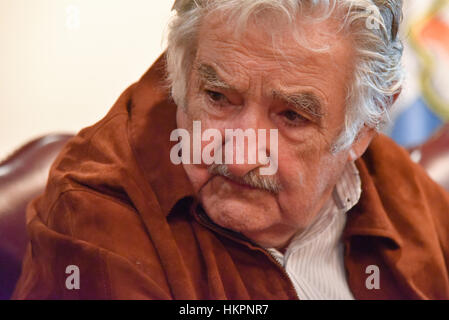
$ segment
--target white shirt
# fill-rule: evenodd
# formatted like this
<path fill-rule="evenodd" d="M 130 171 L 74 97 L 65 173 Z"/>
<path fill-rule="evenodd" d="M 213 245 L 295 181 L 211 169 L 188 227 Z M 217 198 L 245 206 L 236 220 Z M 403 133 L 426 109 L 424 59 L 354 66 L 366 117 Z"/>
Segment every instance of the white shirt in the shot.
<path fill-rule="evenodd" d="M 346 213 L 359 201 L 361 193 L 361 183 L 358 170 L 352 161 L 346 167 L 342 176 L 336 185 L 330 198 L 323 207 L 313 223 L 304 231 L 293 237 L 284 255 L 273 247 L 267 249 L 285 269 L 295 287 L 298 297 L 302 300 L 321 300 L 354 299 L 347 282 L 343 256 L 343 245 L 341 237 L 346 221 Z"/>

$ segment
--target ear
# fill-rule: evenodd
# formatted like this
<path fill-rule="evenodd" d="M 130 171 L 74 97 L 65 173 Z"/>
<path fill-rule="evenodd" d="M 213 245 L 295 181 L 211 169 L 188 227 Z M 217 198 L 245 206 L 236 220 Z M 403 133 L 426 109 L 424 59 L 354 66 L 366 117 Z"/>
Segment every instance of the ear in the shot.
<path fill-rule="evenodd" d="M 363 155 L 374 137 L 377 133 L 377 131 L 373 128 L 371 128 L 364 126 L 359 133 L 359 134 L 356 139 L 353 143 L 349 151 L 348 161 L 354 161 L 356 160 Z"/>
<path fill-rule="evenodd" d="M 354 161 L 363 155 L 374 137 L 376 136 L 377 132 L 375 129 L 364 126 L 349 150 L 349 154 L 348 159 L 350 161 Z M 402 91 L 402 87 L 393 97 L 392 105 L 396 102 Z"/>

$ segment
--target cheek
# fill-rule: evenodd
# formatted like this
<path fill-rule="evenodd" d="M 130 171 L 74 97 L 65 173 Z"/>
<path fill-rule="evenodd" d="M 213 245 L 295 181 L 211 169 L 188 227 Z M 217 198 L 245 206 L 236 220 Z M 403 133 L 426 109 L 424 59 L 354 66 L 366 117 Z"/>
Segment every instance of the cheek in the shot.
<path fill-rule="evenodd" d="M 305 142 L 295 143 L 290 143 L 284 139 L 284 141 L 280 140 L 279 147 L 279 175 L 286 190 L 290 189 L 295 190 L 302 188 L 309 188 L 313 187 L 312 183 L 320 172 L 321 162 L 326 155 L 323 144 L 315 139 L 310 139 Z"/>
<path fill-rule="evenodd" d="M 191 164 L 182 164 L 182 165 L 196 193 L 207 180 L 209 176 L 208 172 L 204 168 Z M 191 139 L 190 144 L 190 151 L 191 159 L 192 161 L 193 149 L 192 137 L 193 135 L 193 119 L 190 113 L 184 109 L 178 107 L 176 116 L 177 128 L 182 129 L 186 129 L 189 133 Z"/>
<path fill-rule="evenodd" d="M 189 112 L 190 108 L 182 108 L 178 106 L 177 109 L 176 116 L 176 120 L 177 128 L 184 129 L 186 129 L 190 133 L 192 132 L 192 128 L 193 122 L 192 114 Z"/>
<path fill-rule="evenodd" d="M 313 142 L 288 148 L 284 148 L 282 153 L 279 154 L 279 177 L 284 188 L 279 197 L 280 205 L 287 210 L 310 211 L 313 207 L 319 203 L 321 198 L 327 195 L 328 191 L 334 182 L 335 171 L 339 171 L 341 161 L 332 156 L 327 149 L 327 145 L 319 142 L 311 143 Z"/>

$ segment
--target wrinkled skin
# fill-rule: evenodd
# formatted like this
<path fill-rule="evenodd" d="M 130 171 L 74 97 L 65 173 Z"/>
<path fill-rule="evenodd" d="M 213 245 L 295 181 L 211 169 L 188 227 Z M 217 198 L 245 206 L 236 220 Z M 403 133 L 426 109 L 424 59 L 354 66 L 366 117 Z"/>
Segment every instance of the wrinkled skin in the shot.
<path fill-rule="evenodd" d="M 178 108 L 177 117 L 178 127 L 192 131 L 192 121 L 200 119 L 203 131 L 209 128 L 219 129 L 224 137 L 224 129 L 278 129 L 278 152 L 279 162 L 276 177 L 283 187 L 277 194 L 233 182 L 225 177 L 209 174 L 206 165 L 184 164 L 184 168 L 196 191 L 209 217 L 218 225 L 239 232 L 264 247 L 284 248 L 295 233 L 305 229 L 317 214 L 329 197 L 347 162 L 353 161 L 365 151 L 374 133 L 365 129 L 350 149 L 332 154 L 331 147 L 341 132 L 344 123 L 346 88 L 352 79 L 355 56 L 350 38 L 332 33 L 339 26 L 330 20 L 314 24 L 296 23 L 294 27 L 265 21 L 265 29 L 275 30 L 276 44 L 283 54 L 273 48 L 271 35 L 264 32 L 264 28 L 255 21 L 249 23 L 245 32 L 235 35 L 233 27 L 223 21 L 221 16 L 215 14 L 204 18 L 200 31 L 195 62 L 189 75 L 186 108 Z M 272 95 L 273 90 L 289 94 L 301 92 L 313 93 L 320 100 L 323 116 L 319 120 L 306 112 L 299 112 L 284 100 Z M 208 65 L 213 67 L 221 80 L 229 84 L 230 88 L 214 88 L 200 80 L 198 65 Z M 315 53 L 300 46 L 292 39 L 292 28 L 296 28 L 314 46 L 331 45 L 325 53 Z M 232 164 L 227 167 L 232 175 L 240 177 L 262 166 L 262 164 L 248 164 Z"/>

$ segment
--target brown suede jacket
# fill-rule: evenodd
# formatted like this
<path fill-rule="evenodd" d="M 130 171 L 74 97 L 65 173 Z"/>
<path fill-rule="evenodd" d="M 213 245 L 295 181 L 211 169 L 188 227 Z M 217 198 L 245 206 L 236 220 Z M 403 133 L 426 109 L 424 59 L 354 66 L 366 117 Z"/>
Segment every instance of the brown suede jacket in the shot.
<path fill-rule="evenodd" d="M 124 92 L 106 116 L 96 124 L 83 130 L 67 144 L 52 166 L 45 194 L 32 202 L 28 207 L 27 224 L 30 241 L 23 264 L 23 271 L 13 295 L 14 299 L 298 299 L 293 286 L 282 267 L 262 248 L 231 231 L 223 229 L 211 223 L 194 199 L 191 186 L 182 167 L 173 165 L 170 160 L 170 132 L 176 128 L 175 117 L 176 105 L 170 100 L 165 83 L 165 61 L 163 55 L 139 81 Z M 362 195 L 358 204 L 350 211 L 342 239 L 344 243 L 344 259 L 348 283 L 356 299 L 449 299 L 449 195 L 431 180 L 421 168 L 410 160 L 408 153 L 385 136 L 379 135 L 373 141 L 364 156 L 356 162 L 362 181 Z M 74 264 L 80 269 L 80 290 L 68 290 L 66 286 L 66 267 Z M 366 289 L 366 279 L 370 276 L 365 272 L 369 265 L 378 265 L 380 272 L 380 289 Z"/>

